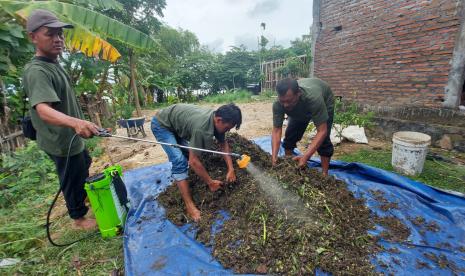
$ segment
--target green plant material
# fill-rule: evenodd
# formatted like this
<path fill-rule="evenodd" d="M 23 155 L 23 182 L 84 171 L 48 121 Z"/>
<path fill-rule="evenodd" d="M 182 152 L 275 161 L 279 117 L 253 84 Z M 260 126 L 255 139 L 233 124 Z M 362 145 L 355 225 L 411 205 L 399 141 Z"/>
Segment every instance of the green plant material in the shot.
<path fill-rule="evenodd" d="M 1 0 L 0 7 L 14 17 L 19 16 L 24 20 L 34 10 L 39 8 L 46 9 L 51 11 L 64 20 L 71 23 L 77 27 L 77 31 L 87 30 L 89 39 L 93 38 L 98 35 L 111 38 L 119 41 L 129 46 L 143 50 L 153 50 L 157 45 L 156 41 L 147 35 L 129 26 L 102 14 L 74 4 L 70 4 L 56 1 L 36 1 L 32 2 L 26 1 L 9 1 Z M 73 36 L 73 30 L 70 30 L 66 35 Z"/>
<path fill-rule="evenodd" d="M 171 105 L 179 103 L 180 101 L 178 97 L 171 95 L 170 94 L 167 98 L 167 101 L 168 105 Z"/>
<path fill-rule="evenodd" d="M 373 122 L 374 112 L 364 112 L 360 111 L 355 101 L 348 105 L 341 100 L 336 98 L 334 110 L 335 108 L 334 121 L 333 119 L 334 124 L 339 124 L 341 128 L 335 128 L 337 133 L 339 137 L 342 137 L 342 130 L 346 128 L 347 126 L 352 125 L 356 125 L 362 127 L 368 127 L 368 128 L 373 126 Z"/>
<path fill-rule="evenodd" d="M 420 175 L 408 178 L 436 187 L 465 193 L 465 167 L 460 165 L 450 164 L 445 162 L 427 159 L 425 162 L 423 171 Z M 394 170 L 391 164 L 391 151 L 383 150 L 362 149 L 356 152 L 342 155 L 338 159 L 348 162 L 360 162 L 375 167 L 390 171 L 394 171 Z"/>
<path fill-rule="evenodd" d="M 276 92 L 275 92 L 272 90 L 264 90 L 259 94 L 259 98 L 262 99 L 270 99 L 277 96 Z"/>
<path fill-rule="evenodd" d="M 309 68 L 308 65 L 303 62 L 302 59 L 296 56 L 293 56 L 286 59 L 285 64 L 275 69 L 274 71 L 280 75 L 284 77 L 293 77 L 304 76 L 308 76 L 309 72 Z"/>
<path fill-rule="evenodd" d="M 3 187 L 0 191 L 0 207 L 5 208 L 20 201 L 25 197 L 32 197 L 38 193 L 45 192 L 47 188 L 45 184 L 51 182 L 57 183 L 57 177 L 55 173 L 55 166 L 48 156 L 43 151 L 39 150 L 35 142 L 29 142 L 25 148 L 15 152 L 11 155 L 2 155 L 2 169 L 3 173 L 6 177 L 0 179 L 0 187 Z"/>
<path fill-rule="evenodd" d="M 358 237 L 364 235 L 375 226 L 370 220 L 370 212 L 363 200 L 354 198 L 352 193 L 346 188 L 346 184 L 331 177 L 325 177 L 318 171 L 308 168 L 301 170 L 296 168 L 294 160 L 282 159 L 275 168 L 269 163 L 269 154 L 264 152 L 255 144 L 236 134 L 230 134 L 227 138 L 233 152 L 245 152 L 254 157 L 253 165 L 267 176 L 254 176 L 255 171 L 236 170 L 237 183 L 226 185 L 221 191 L 213 194 L 207 191 L 197 175 L 191 174 L 189 179 L 191 183 L 193 200 L 203 214 L 196 239 L 212 247 L 213 256 L 226 268 L 230 268 L 236 273 L 261 273 L 291 275 L 312 275 L 316 267 L 334 275 L 375 275 L 369 256 L 376 248 L 374 239 L 362 241 L 356 245 L 353 241 Z M 170 187 L 156 199 L 165 207 L 167 218 L 180 226 L 186 222 L 184 217 L 185 207 L 176 185 Z M 221 156 L 209 155 L 202 159 L 212 177 L 223 179 L 226 166 Z M 232 215 L 222 226 L 222 229 L 212 237 L 211 226 L 218 219 L 217 210 L 224 210 Z M 273 186 L 286 189 L 286 193 L 279 192 Z M 293 207 L 295 200 L 297 196 L 297 205 Z M 276 193 L 275 199 L 270 193 Z"/>
<path fill-rule="evenodd" d="M 362 127 L 370 127 L 373 125 L 373 121 L 374 113 L 372 112 L 364 112 L 360 111 L 356 103 L 354 101 L 349 105 L 338 99 L 336 99 L 335 104 L 335 110 L 334 123 L 344 125 L 342 126 L 355 125 Z"/>
<path fill-rule="evenodd" d="M 91 157 L 95 158 L 100 156 L 103 154 L 104 150 L 99 144 L 102 142 L 102 138 L 100 137 L 92 137 L 94 138 L 87 139 L 85 140 L 86 144 L 86 148 L 87 148 L 89 152 Z"/>
<path fill-rule="evenodd" d="M 23 28 L 19 25 L 11 23 L 5 23 L 1 22 L 0 25 L 0 76 L 2 76 L 18 72 L 18 66 L 23 66 L 27 59 L 26 57 L 33 53 L 33 47 L 29 42 L 27 38 L 23 33 Z"/>
<path fill-rule="evenodd" d="M 267 218 L 267 214 L 263 214 L 260 216 L 263 224 L 262 241 L 263 246 L 266 243 L 267 237 L 266 222 Z"/>
<path fill-rule="evenodd" d="M 120 105 L 120 110 L 119 117 L 124 119 L 128 119 L 133 117 L 132 115 L 135 110 L 135 107 L 130 104 L 125 104 L 121 106 Z"/>
<path fill-rule="evenodd" d="M 58 180 L 53 163 L 43 151 L 39 150 L 35 142 L 29 142 L 26 147 L 18 150 L 11 156 L 3 155 L 0 177 L 0 258 L 19 258 L 21 262 L 13 266 L 1 268 L 1 275 L 108 275 L 115 270 L 123 271 L 122 237 L 111 239 L 102 239 L 98 235 L 65 248 L 59 248 L 50 245 L 46 238 L 44 226 L 46 213 L 52 198 L 58 187 Z M 62 242 L 74 240 L 88 234 L 87 232 L 72 230 L 70 226 L 71 222 L 60 196 L 58 204 L 52 213 L 52 234 L 55 240 Z"/>
<path fill-rule="evenodd" d="M 243 103 L 250 102 L 252 99 L 252 94 L 249 92 L 245 90 L 241 90 L 237 91 L 229 91 L 223 94 L 219 94 L 208 96 L 203 99 L 204 102 L 211 103 Z"/>

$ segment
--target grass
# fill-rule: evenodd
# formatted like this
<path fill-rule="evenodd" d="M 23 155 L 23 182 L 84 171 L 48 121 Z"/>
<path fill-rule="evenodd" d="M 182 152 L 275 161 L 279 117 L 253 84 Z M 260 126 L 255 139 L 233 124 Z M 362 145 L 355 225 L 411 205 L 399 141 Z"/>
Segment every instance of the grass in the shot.
<path fill-rule="evenodd" d="M 250 102 L 252 99 L 252 93 L 249 92 L 244 90 L 238 90 L 240 91 L 231 92 L 227 92 L 223 94 L 219 94 L 207 96 L 208 97 L 203 98 L 202 102 L 213 103 L 230 103 L 232 102 L 237 103 L 241 103 Z"/>
<path fill-rule="evenodd" d="M 230 91 L 223 93 L 219 94 L 215 94 L 209 95 L 200 100 L 195 100 L 188 102 L 182 102 L 184 103 L 201 104 L 203 103 L 212 104 L 241 103 L 246 103 L 260 101 L 267 101 L 271 100 L 276 96 L 275 92 L 270 90 L 266 90 L 262 92 L 258 95 L 254 95 L 250 92 L 246 90 L 239 90 L 235 91 Z M 142 108 L 146 109 L 159 109 L 167 107 L 175 103 L 165 102 L 161 103 L 152 103 Z"/>
<path fill-rule="evenodd" d="M 202 102 L 219 104 L 222 103 L 246 103 L 250 102 L 257 101 L 269 100 L 273 94 L 271 91 L 263 91 L 260 95 L 254 96 L 251 92 L 244 90 L 240 90 L 233 92 L 228 92 L 221 94 L 211 95 L 206 97 L 202 99 Z"/>
<path fill-rule="evenodd" d="M 460 165 L 453 164 L 441 161 L 427 159 L 425 162 L 423 171 L 420 175 L 408 178 L 430 185 L 436 187 L 465 193 L 465 167 Z M 389 171 L 394 171 L 394 170 L 391 164 L 391 152 L 386 150 L 361 149 L 356 152 L 342 155 L 337 159 L 348 162 L 358 162 Z"/>
<path fill-rule="evenodd" d="M 91 157 L 95 158 L 101 156 L 105 150 L 99 145 L 102 140 L 102 138 L 100 137 L 95 136 L 95 137 L 88 139 L 85 140 L 86 146 L 89 152 Z"/>
<path fill-rule="evenodd" d="M 35 143 L 29 143 L 27 147 L 19 150 L 12 157 L 2 156 L 3 165 L 0 172 L 0 259 L 7 258 L 15 258 L 21 260 L 18 264 L 0 269 L 0 275 L 35 275 L 39 274 L 50 275 L 107 275 L 116 270 L 123 271 L 123 264 L 122 236 L 111 239 L 102 239 L 99 235 L 95 235 L 83 241 L 67 247 L 53 247 L 46 238 L 45 221 L 48 208 L 58 187 L 58 180 L 53 163 L 43 152 L 38 149 Z M 60 196 L 51 217 L 52 226 L 51 230 L 53 239 L 59 243 L 65 243 L 82 237 L 90 233 L 73 230 L 71 226 L 72 222 L 67 213 L 62 196 Z M 98 138 L 90 142 L 95 144 L 94 150 L 98 147 Z"/>

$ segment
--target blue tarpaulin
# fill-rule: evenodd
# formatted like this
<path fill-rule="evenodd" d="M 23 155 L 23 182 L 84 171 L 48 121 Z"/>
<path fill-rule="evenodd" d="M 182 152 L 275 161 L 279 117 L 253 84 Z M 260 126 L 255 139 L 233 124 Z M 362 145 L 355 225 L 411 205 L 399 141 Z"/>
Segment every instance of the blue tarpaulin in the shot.
<path fill-rule="evenodd" d="M 373 261 L 378 272 L 399 274 L 435 275 L 465 275 L 465 198 L 439 190 L 396 174 L 358 163 L 331 161 L 330 174 L 346 182 L 348 187 L 356 197 L 363 197 L 368 207 L 379 216 L 395 216 L 411 229 L 411 233 L 407 241 L 399 243 L 383 240 L 379 242 L 386 250 L 374 256 Z M 137 169 L 125 172 L 124 179 L 132 205 L 129 212 L 125 230 L 124 243 L 125 271 L 127 275 L 227 275 L 233 273 L 223 268 L 212 256 L 209 250 L 194 239 L 195 231 L 192 226 L 177 227 L 165 218 L 163 209 L 155 199 L 171 182 L 170 163 L 158 165 Z M 380 202 L 373 197 L 374 192 L 379 193 L 390 202 L 396 203 L 398 207 L 384 211 L 380 210 Z M 270 136 L 254 140 L 264 151 L 271 152 Z M 380 225 L 369 233 L 378 235 L 384 230 Z M 319 160 L 312 159 L 308 166 L 319 167 Z M 425 219 L 424 223 L 414 223 L 417 216 Z M 443 260 L 438 261 L 431 260 L 437 257 Z"/>

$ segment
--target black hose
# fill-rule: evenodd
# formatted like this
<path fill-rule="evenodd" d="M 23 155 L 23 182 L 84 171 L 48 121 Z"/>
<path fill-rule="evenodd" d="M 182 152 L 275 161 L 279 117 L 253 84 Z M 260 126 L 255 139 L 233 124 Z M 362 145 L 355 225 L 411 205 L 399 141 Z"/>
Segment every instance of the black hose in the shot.
<path fill-rule="evenodd" d="M 56 203 L 58 197 L 62 189 L 62 185 L 60 181 L 60 186 L 50 206 L 47 214 L 46 223 L 46 229 L 47 237 L 50 242 L 53 246 L 59 247 L 63 247 L 68 246 L 98 234 L 98 232 L 92 233 L 84 237 L 74 241 L 67 243 L 63 244 L 59 244 L 53 241 L 50 234 L 50 216 L 54 206 Z M 65 172 L 62 180 L 66 179 L 66 178 L 68 171 L 68 166 L 70 155 L 71 148 L 74 141 L 77 136 L 75 133 L 71 140 L 68 148 L 67 157 L 65 165 Z"/>

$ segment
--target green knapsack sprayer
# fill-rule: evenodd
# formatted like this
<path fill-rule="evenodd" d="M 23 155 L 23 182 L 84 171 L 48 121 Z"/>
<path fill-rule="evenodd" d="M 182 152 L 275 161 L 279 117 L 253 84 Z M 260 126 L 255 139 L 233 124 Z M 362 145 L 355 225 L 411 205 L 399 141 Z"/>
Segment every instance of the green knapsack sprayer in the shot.
<path fill-rule="evenodd" d="M 120 165 L 114 165 L 104 170 L 103 173 L 87 178 L 86 181 L 85 188 L 102 237 L 113 237 L 123 232 L 127 214 L 129 207 L 129 202 L 127 197 L 127 193 L 124 182 L 122 180 L 122 169 Z"/>
<path fill-rule="evenodd" d="M 122 169 L 120 165 L 114 165 L 107 168 L 101 173 L 87 178 L 84 186 L 92 208 L 100 233 L 102 237 L 115 237 L 123 232 L 126 219 L 129 208 L 129 204 L 126 187 L 122 179 Z M 93 233 L 77 240 L 63 244 L 59 244 L 53 241 L 50 234 L 50 218 L 51 212 L 62 189 L 61 185 L 56 194 L 47 214 L 46 231 L 47 229 L 47 237 L 51 244 L 55 246 L 67 246 L 85 239 L 97 233 Z M 77 136 L 76 133 L 71 140 L 68 152 L 65 168 L 65 177 L 68 172 L 69 153 L 72 144 Z"/>

